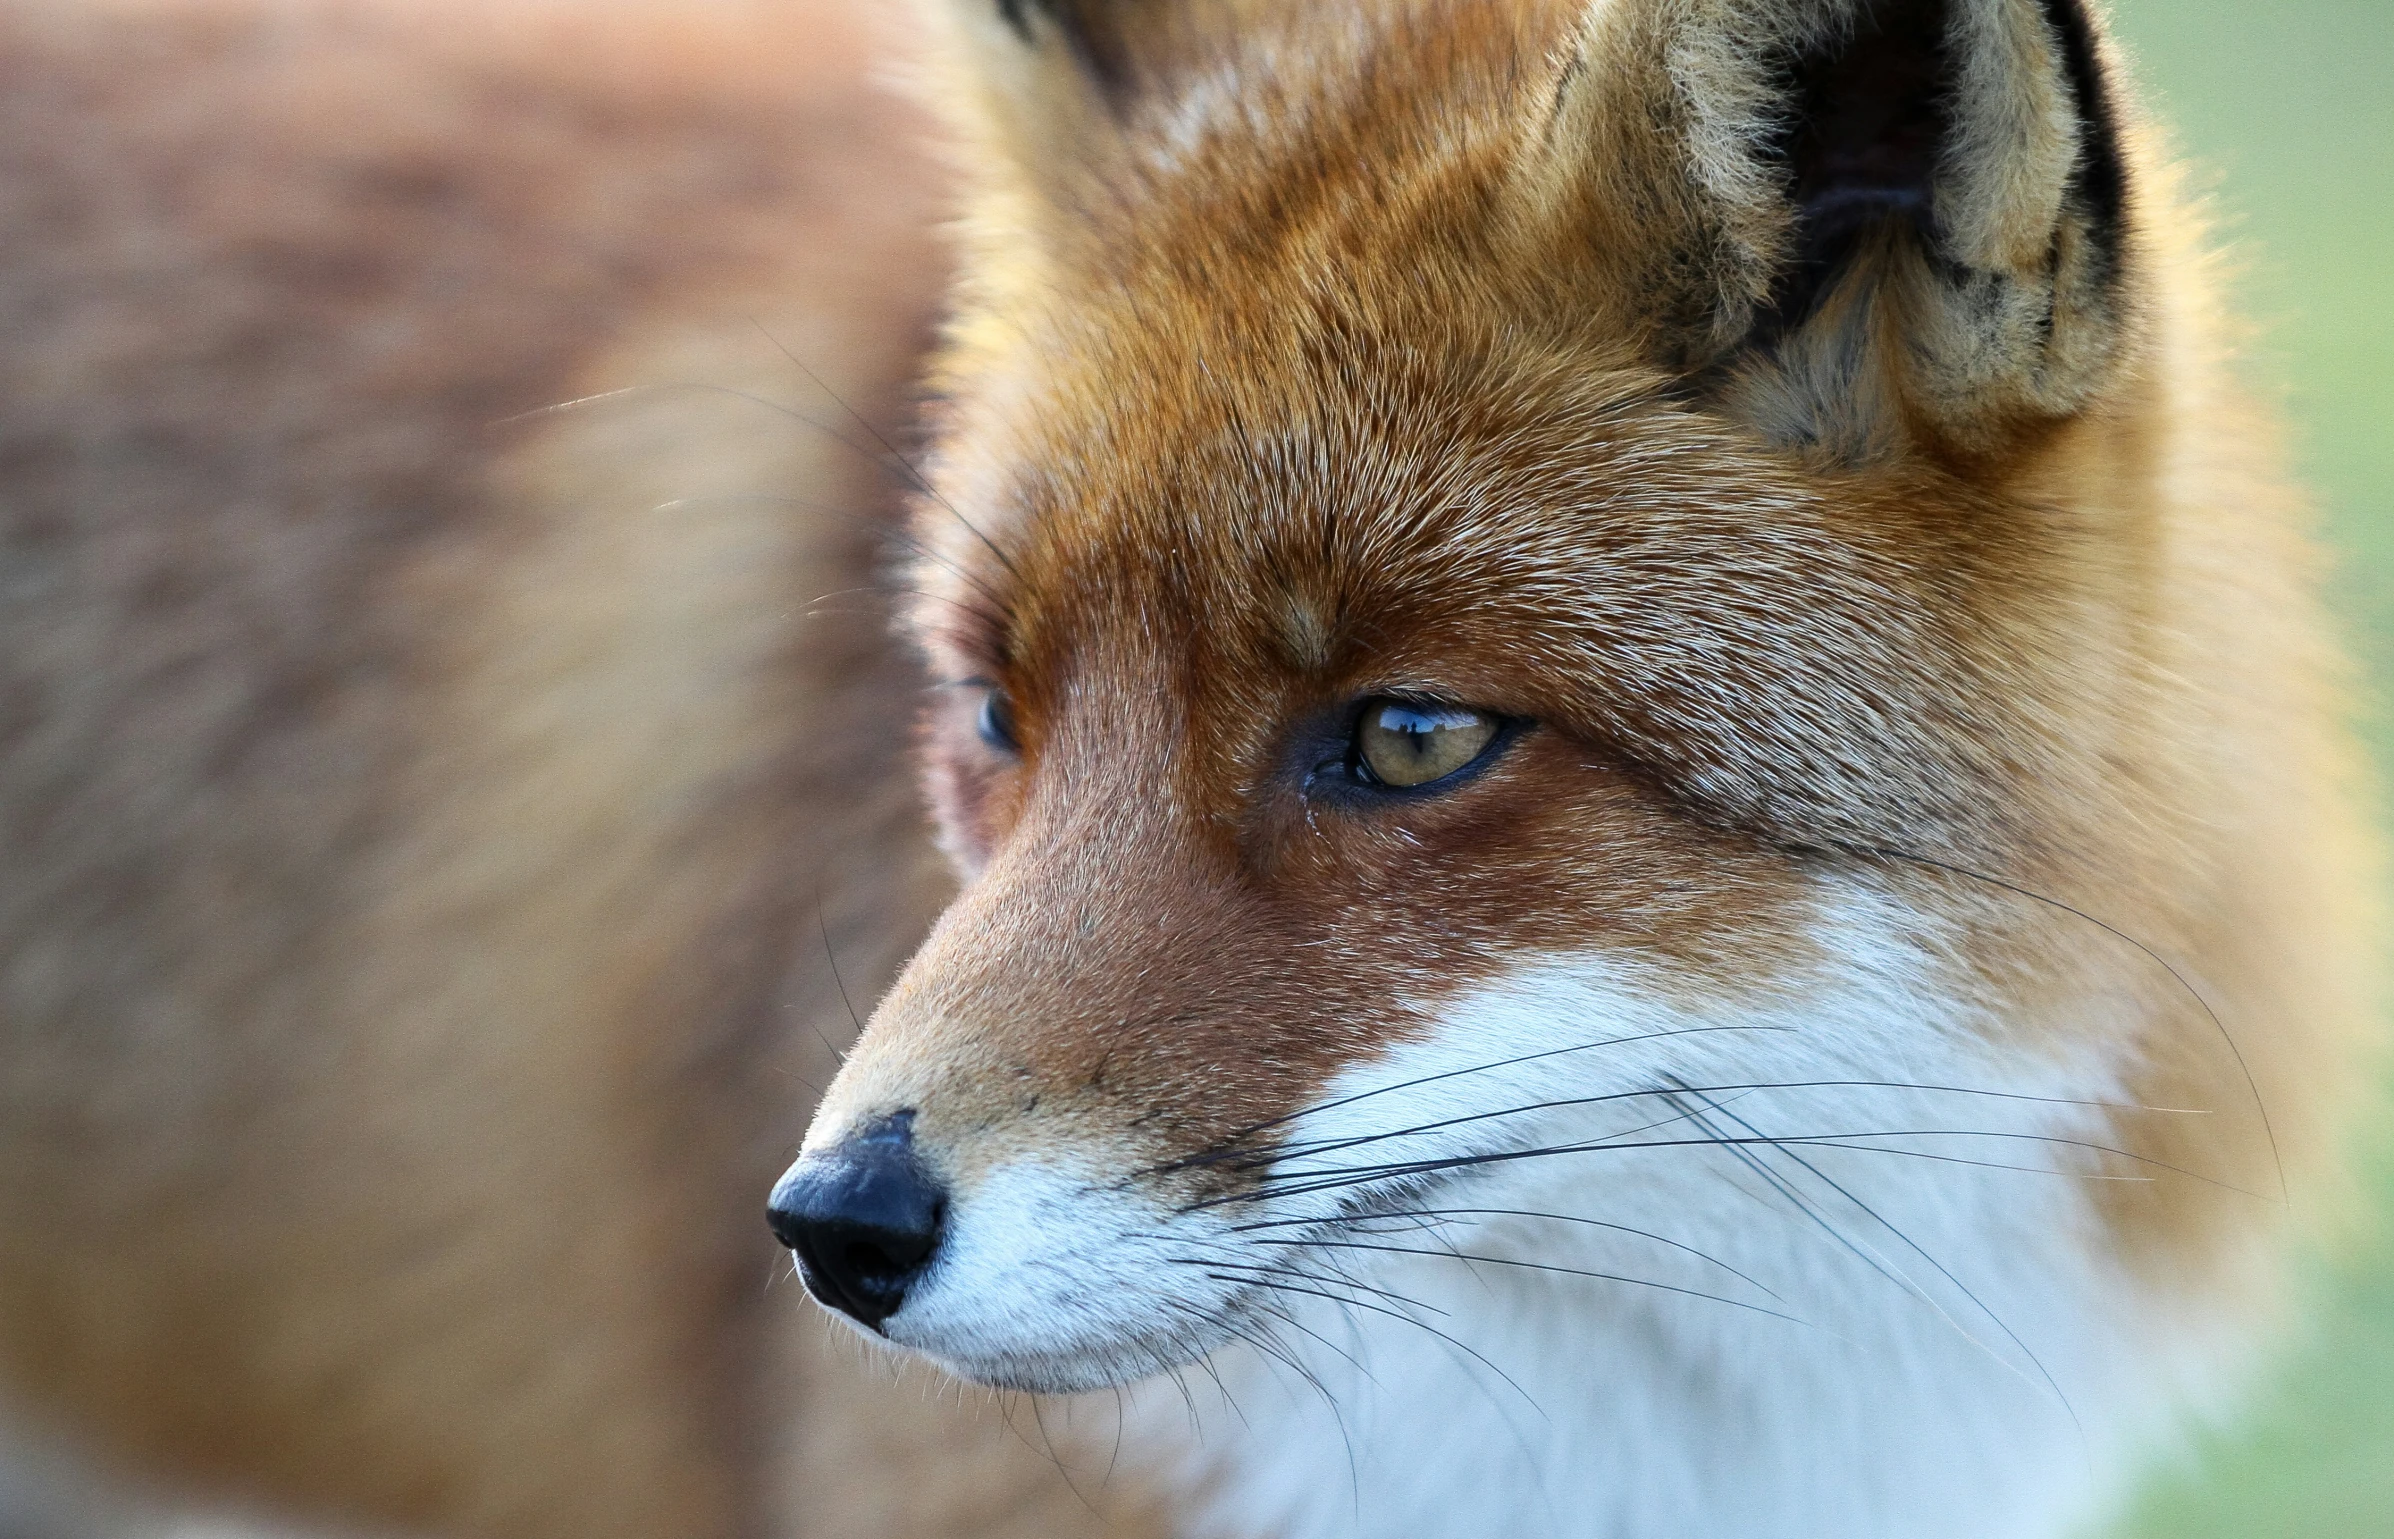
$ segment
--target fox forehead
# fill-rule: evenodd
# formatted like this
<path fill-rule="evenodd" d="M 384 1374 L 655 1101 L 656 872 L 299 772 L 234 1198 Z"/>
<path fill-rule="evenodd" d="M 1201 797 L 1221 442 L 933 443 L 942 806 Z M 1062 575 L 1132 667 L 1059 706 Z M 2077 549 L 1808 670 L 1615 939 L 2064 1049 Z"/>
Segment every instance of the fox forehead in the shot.
<path fill-rule="evenodd" d="M 957 478 L 925 512 L 932 602 L 919 611 L 952 670 L 1002 681 L 1034 720 L 1107 687 L 1168 691 L 1190 711 L 1255 728 L 1300 709 L 1388 690 L 1450 699 L 1549 722 L 1649 773 L 1700 814 L 1802 840 L 1885 841 L 1935 831 L 1981 848 L 2006 836 L 2003 807 L 2041 755 L 2032 729 L 2041 679 L 2022 640 L 2069 579 L 2028 523 L 1934 466 L 1811 469 L 1682 404 L 1643 371 L 1588 365 L 1602 347 L 1540 345 L 1482 322 L 1426 322 L 1394 334 L 1356 322 L 1243 350 L 1132 346 L 1139 329 L 1110 322 L 1095 365 L 1069 358 L 1038 371 L 1024 391 L 987 478 Z"/>
<path fill-rule="evenodd" d="M 1902 843 L 1983 855 L 2017 845 L 2072 753 L 2041 737 L 2060 697 L 2111 687 L 2099 646 L 2080 636 L 2066 661 L 2045 642 L 2087 578 L 2053 473 L 2099 425 L 2058 427 L 2015 467 L 1907 455 L 1854 466 L 1789 452 L 1703 406 L 1643 347 L 1639 258 L 1604 251 L 1584 228 L 1562 249 L 1521 183 L 1522 149 L 1547 109 L 1550 41 L 1507 7 L 1477 6 L 1337 23 L 1307 14 L 1303 70 L 1282 74 L 1267 31 L 1149 121 L 1132 116 L 1040 198 L 1063 209 L 983 256 L 940 374 L 952 404 L 923 517 L 922 630 L 953 672 L 1001 680 L 1034 722 L 1103 687 L 1169 691 L 1229 742 L 1303 706 L 1395 688 L 1536 717 L 1634 766 L 1704 819 L 1800 843 Z"/>

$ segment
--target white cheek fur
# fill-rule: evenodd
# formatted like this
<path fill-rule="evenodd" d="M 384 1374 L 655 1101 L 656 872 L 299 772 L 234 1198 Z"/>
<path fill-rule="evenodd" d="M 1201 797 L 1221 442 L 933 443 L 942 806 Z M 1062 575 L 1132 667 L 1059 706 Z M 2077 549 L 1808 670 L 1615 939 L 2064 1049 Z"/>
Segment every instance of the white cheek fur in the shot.
<path fill-rule="evenodd" d="M 1473 1159 L 1416 1190 L 1382 1180 L 1387 1220 L 1342 1228 L 1276 1258 L 1304 1275 L 1261 1316 L 1277 1357 L 1234 1349 L 1188 1386 L 1222 1401 L 1192 1438 L 1180 1392 L 1145 1390 L 1133 1416 L 1144 1442 L 1180 1462 L 1205 1500 L 1199 1534 L 1314 1539 L 1551 1535 L 1561 1539 L 1992 1539 L 2063 1531 L 2105 1503 L 2123 1451 L 2149 1436 L 2167 1385 L 2212 1368 L 2193 1350 L 2174 1363 L 2096 1239 L 2088 1183 L 2137 1177 L 2134 1162 L 2101 1153 L 2118 1082 L 2104 1021 L 2049 1039 L 2092 1045 L 2068 1054 L 1999 1047 L 1892 916 L 1858 897 L 1822 921 L 1824 965 L 1802 981 L 1694 998 L 1602 956 L 1557 956 L 1523 966 L 1445 1013 L 1435 1034 L 1349 1072 L 1298 1125 L 1273 1217 L 1317 1215 L 1367 1189 L 1344 1183 L 1355 1171 Z"/>
<path fill-rule="evenodd" d="M 2102 1506 L 2123 1453 L 2148 1438 L 2167 1397 L 2213 1371 L 2200 1335 L 2159 1327 L 2105 1251 L 2088 1197 L 2096 1181 L 2139 1178 L 2134 1161 L 2107 1152 L 2119 1098 L 2120 1003 L 2093 998 L 2026 1048 L 1967 999 L 1911 914 L 1851 892 L 1818 912 L 1816 962 L 1797 977 L 1704 985 L 1591 952 L 1533 958 L 1436 1013 L 1434 1030 L 1346 1073 L 1288 1129 L 1288 1148 L 1257 1200 L 1186 1211 L 1094 1151 L 1059 1150 L 994 1171 L 958 1202 L 947 1250 L 888 1327 L 890 1339 L 984 1381 L 1059 1391 L 1171 1375 L 1132 1392 L 1129 1436 L 1194 1492 L 1191 1534 L 1229 1539 L 1470 1539 L 1531 1533 L 1578 1539 L 2000 1539 L 2060 1532 Z M 1201 1371 L 1178 1367 L 1228 1340 Z"/>
<path fill-rule="evenodd" d="M 938 1259 L 884 1326 L 889 1342 L 922 1353 L 973 1379 L 1018 1388 L 1069 1392 L 1144 1377 L 1188 1361 L 1219 1344 L 1223 1333 L 1207 1329 L 1236 1288 L 1184 1259 L 1222 1225 L 1219 1220 L 1178 1215 L 1153 1198 L 1124 1188 L 1119 1172 L 1060 1149 L 1052 1159 L 1009 1163 L 981 1181 L 955 1205 Z"/>

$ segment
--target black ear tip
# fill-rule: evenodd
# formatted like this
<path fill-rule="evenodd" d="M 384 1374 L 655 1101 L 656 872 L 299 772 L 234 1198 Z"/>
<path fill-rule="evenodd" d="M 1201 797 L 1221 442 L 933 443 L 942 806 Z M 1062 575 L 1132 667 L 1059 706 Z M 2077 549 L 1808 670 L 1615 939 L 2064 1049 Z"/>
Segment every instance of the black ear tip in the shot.
<path fill-rule="evenodd" d="M 2072 192 L 2083 201 L 2098 230 L 2115 228 L 2127 200 L 2127 173 L 2119 142 L 2117 113 L 2098 44 L 2096 23 L 2083 0 L 2040 0 L 2045 17 L 2061 47 L 2062 66 L 2074 96 L 2083 129 L 2081 157 L 2074 176 Z"/>
<path fill-rule="evenodd" d="M 1111 94 L 1119 90 L 1130 78 L 1130 62 L 1121 14 L 1130 0 L 996 0 L 998 16 L 1027 45 L 1038 45 L 1043 27 L 1061 36 L 1082 68 Z"/>

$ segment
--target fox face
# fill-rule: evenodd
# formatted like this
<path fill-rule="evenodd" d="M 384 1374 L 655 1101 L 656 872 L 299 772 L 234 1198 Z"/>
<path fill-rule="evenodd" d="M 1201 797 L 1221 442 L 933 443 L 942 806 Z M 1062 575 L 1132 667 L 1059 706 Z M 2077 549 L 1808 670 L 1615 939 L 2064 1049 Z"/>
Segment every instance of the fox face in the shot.
<path fill-rule="evenodd" d="M 1490 1315 L 1610 1321 L 1717 1366 L 1747 1330 L 1834 1319 L 1929 1397 L 1999 1361 L 2044 1439 L 2114 1382 L 2013 1321 L 2081 1319 L 2152 1255 L 2201 1253 L 2219 1231 L 2204 1190 L 2272 1180 L 2255 1076 L 2176 957 L 2222 924 L 2194 829 L 2245 795 L 2183 749 L 2235 715 L 2181 673 L 2170 495 L 2161 255 L 2131 189 L 2138 153 L 2091 21 L 2073 0 L 1619 0 L 1577 5 L 1028 6 L 962 14 L 952 81 L 976 188 L 916 532 L 914 629 L 937 681 L 921 751 L 961 894 L 870 1021 L 774 1204 L 817 1295 L 887 1339 L 994 1385 L 1074 1390 L 1150 1376 L 1230 1344 L 1416 1326 L 1488 1361 Z"/>

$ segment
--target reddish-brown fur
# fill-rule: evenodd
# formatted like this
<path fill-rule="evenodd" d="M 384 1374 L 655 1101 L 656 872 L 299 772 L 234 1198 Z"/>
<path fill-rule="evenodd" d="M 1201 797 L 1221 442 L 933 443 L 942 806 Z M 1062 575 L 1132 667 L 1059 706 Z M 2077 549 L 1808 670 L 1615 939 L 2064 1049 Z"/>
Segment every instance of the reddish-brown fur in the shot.
<path fill-rule="evenodd" d="M 999 683 L 1016 704 L 1024 762 L 1006 771 L 971 734 L 972 692 L 933 729 L 933 775 L 955 846 L 984 873 L 909 970 L 835 1106 L 956 1103 L 966 1169 L 1076 1126 L 1122 1125 L 1155 1157 L 1305 1105 L 1328 1076 L 1513 958 L 1579 943 L 1657 959 L 1698 992 L 1764 985 L 1802 960 L 1784 908 L 1807 863 L 1874 867 L 1922 912 L 1965 926 L 1989 998 L 2016 1020 L 2073 1020 L 2067 1000 L 2125 990 L 2153 1014 L 2142 1102 L 2219 1108 L 2202 1128 L 2132 1117 L 2122 1143 L 2183 1170 L 2111 1200 L 2126 1248 L 2154 1252 L 2159 1286 L 2253 1217 L 2205 1180 L 2271 1192 L 2321 1159 L 2353 1077 L 2335 1072 L 2366 1017 L 2346 941 L 2304 941 L 2318 912 L 2349 938 L 2359 911 L 2333 680 L 2299 590 L 2307 566 L 2264 431 L 2220 380 L 2198 237 L 2139 130 L 2124 293 L 2056 324 L 2104 333 L 2101 408 L 1940 419 L 1935 386 L 1888 340 L 1843 407 L 1879 425 L 1773 445 L 1788 384 L 1748 361 L 1687 395 L 1688 342 L 1658 330 L 1736 287 L 1675 260 L 1678 170 L 1667 137 L 1615 130 L 1654 117 L 1645 8 L 1621 6 L 1582 48 L 1605 87 L 1580 109 L 1598 187 L 1559 193 L 1521 147 L 1539 134 L 1569 7 L 1389 4 L 1362 23 L 1345 13 L 1195 6 L 1114 24 L 1148 91 L 1104 108 L 1052 58 L 1038 85 L 993 88 L 963 307 L 940 376 L 948 405 L 917 615 L 948 678 Z M 1305 810 L 1299 782 L 1340 741 L 1343 704 L 1388 691 L 1461 701 L 1539 723 L 1533 735 L 1463 791 L 1396 811 Z M 1815 328 L 1898 325 L 1922 279 L 1890 250 L 1874 303 L 1859 284 Z M 1243 116 L 1206 111 L 1235 77 Z"/>
<path fill-rule="evenodd" d="M 104 1469 L 314 1518 L 496 1536 L 1142 1532 L 1135 1483 L 1101 1519 L 997 1420 L 880 1383 L 767 1278 L 755 1208 L 842 1036 L 945 897 L 895 765 L 914 699 L 878 631 L 873 444 L 803 373 L 889 426 L 940 276 L 926 128 L 867 80 L 881 52 L 847 12 L 22 4 L 1 21 L 0 463 L 7 527 L 0 903 L 0 1394 L 16 1419 Z M 1739 350 L 1784 228 L 1687 193 L 1650 4 L 1584 37 L 1562 4 L 1079 6 L 1082 49 L 1026 45 L 959 0 L 967 43 L 927 77 L 958 118 L 969 199 L 912 618 L 945 680 L 922 731 L 947 845 L 971 875 L 845 1071 L 826 1120 L 908 1104 L 956 1179 L 1060 1142 L 1166 1161 L 1280 1116 L 1513 958 L 1594 941 L 1722 998 L 1804 964 L 1803 874 L 1846 864 L 1960 930 L 1978 986 L 2032 1040 L 2085 996 L 2132 998 L 2146 1021 L 2135 1100 L 2217 1113 L 2120 1127 L 2138 1153 L 2317 1212 L 2366 1049 L 2363 855 L 2300 524 L 2261 415 L 2227 385 L 2202 240 L 2139 127 L 2127 299 L 2061 303 L 2062 357 L 1987 390 L 1896 345 L 1936 298 L 1901 251 L 1832 304 L 1815 356 Z M 1297 792 L 1359 698 L 1393 689 L 1461 700 L 1533 723 L 1469 786 L 1393 814 L 1307 805 Z M 2282 1225 L 2204 1178 L 2106 1189 L 2106 1219 L 2159 1296 L 2214 1310 L 2267 1289 Z M 1176 93 L 1202 81 L 1247 103 L 1243 128 L 1173 138 Z M 1015 766 L 974 737 L 977 680 L 1010 692 L 1025 753 Z M 795 403 L 860 451 L 728 391 Z M 1940 868 L 1997 873 L 2102 922 Z"/>

